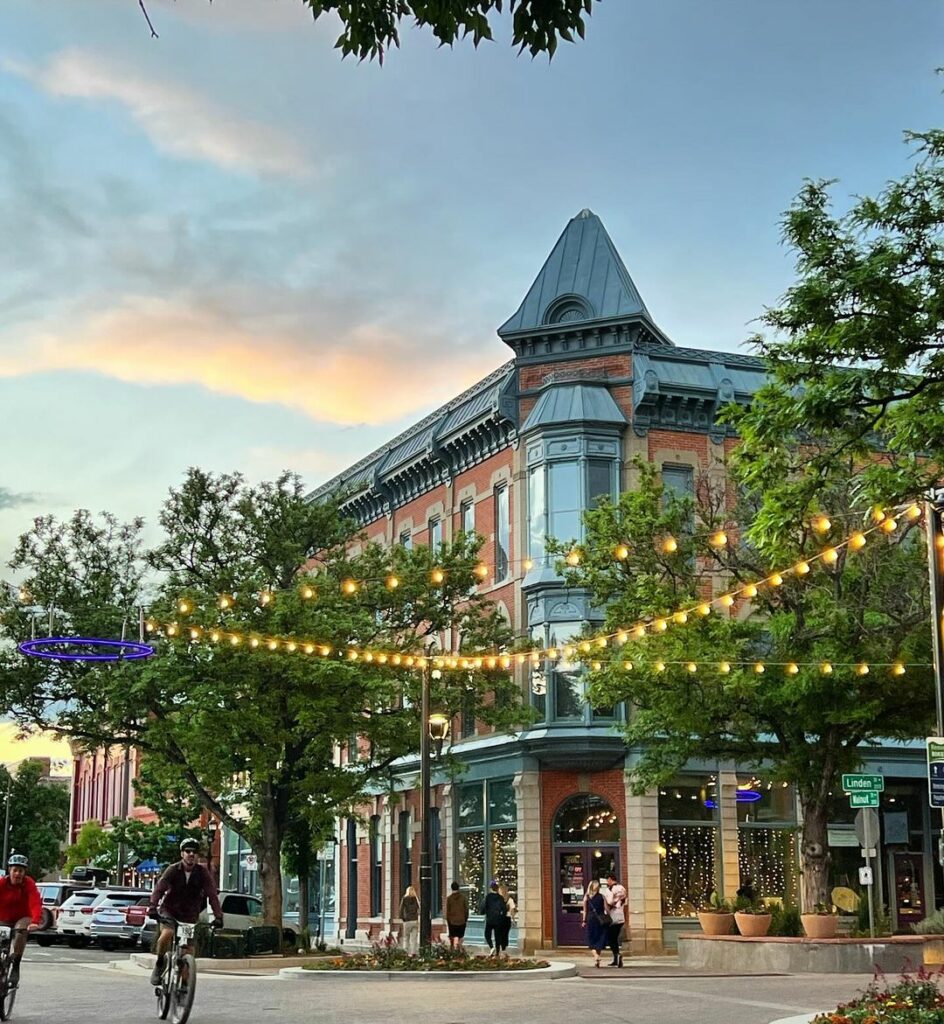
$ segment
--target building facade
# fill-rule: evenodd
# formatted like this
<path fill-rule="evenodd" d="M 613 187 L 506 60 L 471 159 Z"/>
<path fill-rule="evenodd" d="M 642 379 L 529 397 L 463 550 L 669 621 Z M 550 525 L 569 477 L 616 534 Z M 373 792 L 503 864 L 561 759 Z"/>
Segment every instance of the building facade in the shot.
<path fill-rule="evenodd" d="M 678 347 L 657 327 L 601 221 L 586 209 L 569 222 L 516 311 L 498 331 L 513 357 L 489 376 L 314 492 L 313 499 L 344 488 L 347 504 L 370 538 L 385 545 L 433 544 L 472 529 L 485 539 L 481 558 L 495 570 L 482 589 L 505 613 L 517 633 L 558 649 L 600 616 L 586 594 L 565 587 L 545 552 L 546 538 L 580 538 L 584 510 L 634 485 L 633 464 L 639 458 L 655 466 L 667 487 L 685 492 L 702 472 L 722 472 L 736 439 L 715 415 L 729 401 L 747 403 L 765 378 L 762 361 L 748 355 Z M 433 800 L 433 914 L 438 916 L 453 878 L 467 890 L 474 915 L 492 877 L 509 886 L 519 907 L 513 941 L 524 950 L 583 944 L 580 909 L 588 882 L 614 872 L 628 888 L 630 952 L 651 952 L 673 945 L 679 930 L 695 926 L 694 911 L 714 890 L 731 898 L 748 874 L 762 897 L 797 900 L 797 806 L 792 789 L 724 763 L 691 764 L 672 784 L 638 797 L 625 785 L 634 757 L 621 735 L 623 708 L 591 708 L 581 666 L 560 660 L 528 671 L 521 679 L 537 721 L 515 736 L 495 734 L 467 716 L 453 722 L 452 747 L 468 768 L 458 778 L 437 777 Z M 396 931 L 399 900 L 407 884 L 417 883 L 421 821 L 415 763 L 402 764 L 392 793 L 377 795 L 356 819 L 339 822 L 335 906 L 340 935 L 360 939 Z M 878 886 L 896 926 L 905 927 L 944 900 L 941 870 L 931 853 L 937 838 L 923 791 L 923 754 L 898 745 L 868 752 L 868 769 L 886 774 Z M 838 793 L 830 839 L 832 883 L 858 889 L 859 850 L 847 801 Z M 470 934 L 481 934 L 481 919 L 474 918 Z"/>

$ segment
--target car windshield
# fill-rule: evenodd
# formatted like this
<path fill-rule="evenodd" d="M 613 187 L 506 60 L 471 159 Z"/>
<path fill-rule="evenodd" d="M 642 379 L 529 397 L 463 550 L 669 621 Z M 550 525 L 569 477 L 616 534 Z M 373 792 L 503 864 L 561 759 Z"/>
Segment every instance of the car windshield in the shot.
<path fill-rule="evenodd" d="M 97 905 L 99 909 L 104 909 L 118 907 L 125 907 L 137 904 L 141 897 L 140 893 L 109 893 L 99 900 Z"/>

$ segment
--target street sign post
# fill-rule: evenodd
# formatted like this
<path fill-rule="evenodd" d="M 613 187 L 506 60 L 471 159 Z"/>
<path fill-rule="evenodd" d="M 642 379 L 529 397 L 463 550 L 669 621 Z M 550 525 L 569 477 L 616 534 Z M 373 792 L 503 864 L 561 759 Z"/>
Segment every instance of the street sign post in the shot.
<path fill-rule="evenodd" d="M 864 867 L 860 868 L 860 884 L 866 885 L 868 898 L 870 937 L 874 938 L 873 874 L 871 860 L 876 854 L 879 837 L 879 817 L 876 811 L 864 808 L 857 813 L 855 821 L 855 833 L 862 847 L 862 853 L 866 862 Z M 850 806 L 856 806 L 856 797 L 875 796 L 875 806 L 878 806 L 878 792 L 870 793 L 850 793 Z"/>
<path fill-rule="evenodd" d="M 929 799 L 931 807 L 944 808 L 944 738 L 938 737 L 927 737 L 927 750 L 929 793 Z"/>
<path fill-rule="evenodd" d="M 884 776 L 876 774 L 843 774 L 842 779 L 842 790 L 847 793 L 874 792 L 878 793 L 884 791 Z"/>
<path fill-rule="evenodd" d="M 866 792 L 854 792 L 848 794 L 851 808 L 879 807 L 879 792 L 875 791 L 868 791 Z"/>

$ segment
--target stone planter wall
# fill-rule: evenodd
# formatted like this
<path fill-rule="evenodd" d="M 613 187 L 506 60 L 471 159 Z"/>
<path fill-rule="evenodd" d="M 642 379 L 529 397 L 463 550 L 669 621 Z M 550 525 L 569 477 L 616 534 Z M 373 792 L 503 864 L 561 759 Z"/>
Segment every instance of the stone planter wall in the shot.
<path fill-rule="evenodd" d="M 830 973 L 871 974 L 877 966 L 890 975 L 922 964 L 925 947 L 944 942 L 943 936 L 897 936 L 872 940 L 841 938 L 819 940 L 781 937 L 752 938 L 736 935 L 712 936 L 691 932 L 680 935 L 678 945 L 680 966 L 686 969 L 728 971 L 751 973 Z"/>

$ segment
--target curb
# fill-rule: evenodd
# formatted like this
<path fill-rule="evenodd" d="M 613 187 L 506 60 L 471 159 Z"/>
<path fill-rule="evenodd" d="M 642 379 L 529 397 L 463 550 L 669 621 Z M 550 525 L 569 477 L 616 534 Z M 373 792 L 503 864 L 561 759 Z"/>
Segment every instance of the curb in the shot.
<path fill-rule="evenodd" d="M 435 982 L 441 980 L 452 981 L 456 979 L 490 981 L 538 980 L 543 981 L 577 976 L 577 968 L 574 963 L 558 961 L 545 968 L 515 971 L 431 971 L 427 972 L 409 971 L 307 970 L 301 967 L 283 968 L 277 973 L 288 980 L 316 981 L 320 978 L 335 979 L 342 976 L 358 981 L 420 981 Z"/>
<path fill-rule="evenodd" d="M 776 1021 L 771 1022 L 771 1024 L 809 1024 L 815 1017 L 819 1015 L 817 1012 L 811 1015 L 807 1014 L 803 1014 L 780 1019 Z M 822 1013 L 827 1013 L 830 1011 L 819 1011 Z"/>

